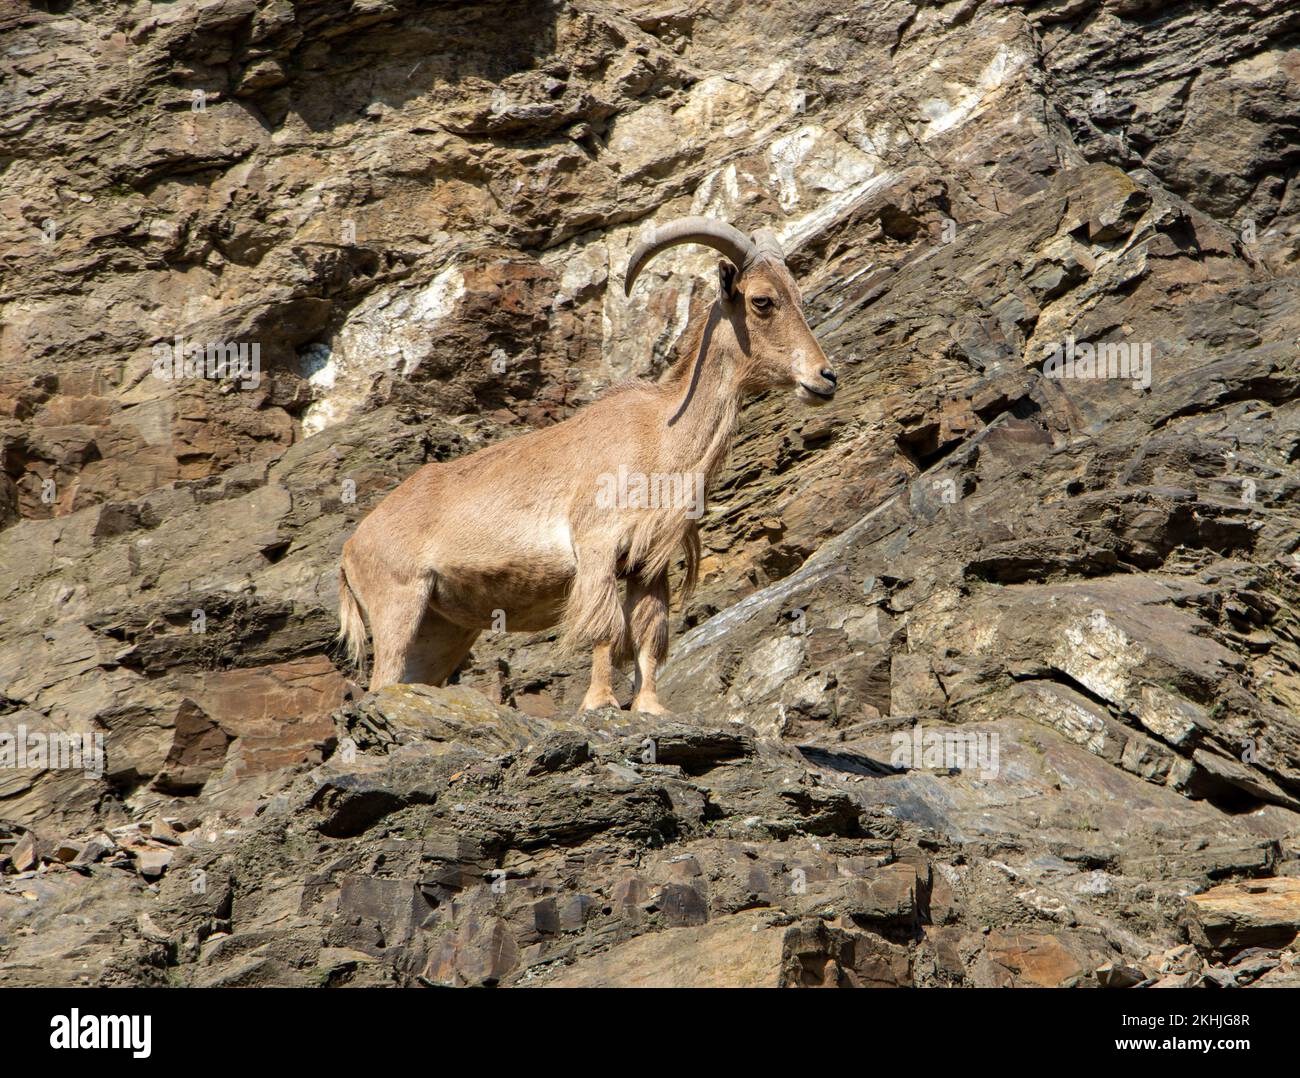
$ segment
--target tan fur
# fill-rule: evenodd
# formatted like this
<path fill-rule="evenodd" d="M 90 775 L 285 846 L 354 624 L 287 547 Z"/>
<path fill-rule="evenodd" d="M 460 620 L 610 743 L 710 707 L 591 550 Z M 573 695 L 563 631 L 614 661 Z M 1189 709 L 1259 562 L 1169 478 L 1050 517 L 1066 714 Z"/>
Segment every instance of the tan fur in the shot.
<path fill-rule="evenodd" d="M 344 568 L 340 566 L 338 575 L 340 638 L 345 642 L 348 660 L 359 672 L 364 678 L 366 661 L 366 629 L 359 605 L 354 594 L 349 586 Z"/>
<path fill-rule="evenodd" d="M 688 326 L 682 358 L 656 383 L 637 381 L 616 387 L 562 423 L 502 442 L 453 461 L 426 465 L 404 481 L 363 520 L 344 548 L 340 581 L 340 634 L 355 662 L 364 659 L 365 639 L 360 612 L 369 620 L 375 651 L 371 689 L 402 680 L 439 684 L 455 671 L 480 631 L 493 627 L 494 612 L 503 611 L 505 630 L 531 632 L 560 624 L 564 642 L 594 646 L 593 679 L 584 706 L 612 703 L 609 667 L 617 656 L 636 655 L 638 708 L 662 711 L 655 697 L 654 674 L 667 652 L 668 571 L 679 551 L 685 556 L 687 585 L 693 584 L 699 562 L 698 524 L 683 507 L 605 508 L 596 504 L 602 476 L 615 475 L 620 467 L 642 475 L 702 473 L 708 486 L 726 457 L 744 397 L 769 388 L 802 385 L 800 398 L 815 404 L 835 391 L 829 364 L 804 320 L 798 290 L 783 262 L 766 256 L 739 275 L 725 262 L 722 275 L 734 284 Z M 773 301 L 766 312 L 754 305 L 756 296 Z M 628 581 L 628 599 L 620 599 L 618 581 Z"/>

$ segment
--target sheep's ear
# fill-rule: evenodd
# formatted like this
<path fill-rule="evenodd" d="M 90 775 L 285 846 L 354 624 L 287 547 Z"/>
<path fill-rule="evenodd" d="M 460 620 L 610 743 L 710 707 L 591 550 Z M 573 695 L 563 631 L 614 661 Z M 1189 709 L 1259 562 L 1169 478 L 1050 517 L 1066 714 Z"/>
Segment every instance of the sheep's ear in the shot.
<path fill-rule="evenodd" d="M 727 299 L 733 299 L 736 294 L 736 283 L 739 273 L 735 265 L 726 259 L 720 259 L 719 264 L 719 276 L 722 296 Z"/>

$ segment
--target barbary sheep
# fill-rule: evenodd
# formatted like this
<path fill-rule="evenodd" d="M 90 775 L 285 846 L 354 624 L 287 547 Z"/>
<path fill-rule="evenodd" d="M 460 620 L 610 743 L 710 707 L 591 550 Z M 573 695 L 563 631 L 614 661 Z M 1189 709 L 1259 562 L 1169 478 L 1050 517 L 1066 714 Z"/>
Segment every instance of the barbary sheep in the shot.
<path fill-rule="evenodd" d="M 619 706 L 610 685 L 615 659 L 635 657 L 633 710 L 660 714 L 655 672 L 668 653 L 669 567 L 679 549 L 684 557 L 687 589 L 695 581 L 705 492 L 728 452 L 744 397 L 769 389 L 792 386 L 800 399 L 816 406 L 833 398 L 837 378 L 803 316 L 801 297 L 773 233 L 763 228 L 750 237 L 714 218 L 688 217 L 649 231 L 632 253 L 624 279 L 627 296 L 645 264 L 665 248 L 691 242 L 720 251 L 718 296 L 705 315 L 685 329 L 681 359 L 657 382 L 635 381 L 616 386 L 561 423 L 500 442 L 453 461 L 425 464 L 382 500 L 345 544 L 339 575 L 339 634 L 359 668 L 364 665 L 367 618 L 375 649 L 371 690 L 399 681 L 439 685 L 454 673 L 483 629 L 532 632 L 560 624 L 565 644 L 592 644 L 592 677 L 581 707 Z"/>

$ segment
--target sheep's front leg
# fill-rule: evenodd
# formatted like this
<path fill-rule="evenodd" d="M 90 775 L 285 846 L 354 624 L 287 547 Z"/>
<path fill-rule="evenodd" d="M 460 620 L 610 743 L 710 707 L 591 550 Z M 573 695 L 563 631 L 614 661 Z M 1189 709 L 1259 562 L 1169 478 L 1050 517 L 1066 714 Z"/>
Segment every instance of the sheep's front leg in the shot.
<path fill-rule="evenodd" d="M 667 714 L 668 710 L 658 700 L 656 690 L 656 668 L 666 659 L 668 647 L 668 625 L 669 591 L 667 573 L 647 583 L 636 577 L 629 580 L 627 598 L 629 627 L 635 653 L 634 696 L 631 711 L 653 714 Z"/>
<path fill-rule="evenodd" d="M 609 706 L 618 708 L 619 704 L 612 690 L 613 663 L 612 658 L 612 643 L 606 642 L 594 645 L 593 649 L 591 682 L 581 704 L 581 710 L 594 710 Z"/>

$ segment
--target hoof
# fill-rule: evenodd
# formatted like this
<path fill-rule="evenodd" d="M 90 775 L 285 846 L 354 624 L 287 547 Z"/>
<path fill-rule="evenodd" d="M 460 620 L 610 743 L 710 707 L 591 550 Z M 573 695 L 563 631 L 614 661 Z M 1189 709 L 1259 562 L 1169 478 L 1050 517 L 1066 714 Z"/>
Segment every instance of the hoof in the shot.
<path fill-rule="evenodd" d="M 606 697 L 602 697 L 594 698 L 584 697 L 579 709 L 580 712 L 598 711 L 607 708 L 612 708 L 618 710 L 621 706 L 613 695 L 611 694 Z"/>

